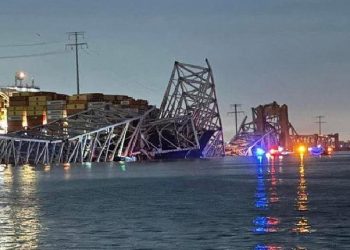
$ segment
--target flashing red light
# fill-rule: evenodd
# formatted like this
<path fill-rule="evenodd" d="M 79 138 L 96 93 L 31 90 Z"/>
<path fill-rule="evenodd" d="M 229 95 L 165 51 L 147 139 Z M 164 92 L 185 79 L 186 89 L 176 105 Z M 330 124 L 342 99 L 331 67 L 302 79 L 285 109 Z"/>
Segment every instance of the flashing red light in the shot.
<path fill-rule="evenodd" d="M 269 151 L 270 155 L 274 156 L 279 154 L 281 152 L 276 148 L 278 147 L 272 147 Z"/>

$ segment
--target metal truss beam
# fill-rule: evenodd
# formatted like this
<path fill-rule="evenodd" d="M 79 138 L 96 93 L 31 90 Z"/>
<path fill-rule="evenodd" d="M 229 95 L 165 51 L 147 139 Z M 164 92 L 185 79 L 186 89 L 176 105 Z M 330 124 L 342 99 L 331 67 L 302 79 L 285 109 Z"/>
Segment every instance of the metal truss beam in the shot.
<path fill-rule="evenodd" d="M 159 112 L 154 107 L 141 114 L 133 112 L 128 109 L 121 109 L 109 103 L 102 107 L 96 107 L 53 122 L 26 130 L 10 133 L 5 136 L 0 136 L 0 162 L 8 164 L 41 164 L 64 163 L 99 162 L 113 161 L 128 156 L 139 156 L 151 159 L 158 155 L 177 152 L 187 152 L 200 151 L 203 157 L 224 156 L 222 125 L 216 95 L 213 74 L 207 59 L 205 67 L 175 62 L 171 77 Z"/>
<path fill-rule="evenodd" d="M 108 105 L 103 108 L 94 108 L 54 122 L 28 130 L 11 133 L 5 136 L 0 136 L 0 162 L 8 164 L 39 164 L 62 163 L 93 162 L 101 162 L 112 161 L 121 157 L 131 156 L 136 144 L 132 143 L 140 136 L 139 122 L 144 120 L 147 115 L 155 109 L 153 108 L 142 114 L 131 113 L 118 109 L 111 105 Z"/>
<path fill-rule="evenodd" d="M 200 148 L 199 142 L 193 121 L 192 116 L 188 115 L 186 116 L 180 116 L 172 118 L 165 118 L 153 121 L 144 125 L 142 128 L 141 137 L 141 143 L 140 143 L 142 152 L 148 152 L 147 155 L 151 159 L 157 155 L 173 152 L 186 151 L 196 150 Z"/>
<path fill-rule="evenodd" d="M 253 146 L 254 147 L 270 148 L 272 146 L 282 146 L 286 148 L 291 148 L 291 140 L 290 136 L 297 134 L 295 130 L 288 119 L 288 109 L 287 105 L 279 105 L 275 102 L 265 105 L 261 105 L 255 108 L 252 108 L 252 121 L 247 123 L 247 115 L 244 119 L 237 134 L 232 138 L 229 144 L 226 148 L 226 154 L 233 155 L 251 155 Z"/>
<path fill-rule="evenodd" d="M 224 155 L 223 132 L 221 119 L 216 94 L 213 74 L 208 60 L 206 60 L 207 67 L 198 66 L 176 62 L 175 62 L 171 77 L 162 102 L 160 110 L 160 119 L 171 118 L 188 115 L 192 116 L 195 130 L 200 141 L 206 145 L 201 145 L 203 157 L 214 157 Z"/>

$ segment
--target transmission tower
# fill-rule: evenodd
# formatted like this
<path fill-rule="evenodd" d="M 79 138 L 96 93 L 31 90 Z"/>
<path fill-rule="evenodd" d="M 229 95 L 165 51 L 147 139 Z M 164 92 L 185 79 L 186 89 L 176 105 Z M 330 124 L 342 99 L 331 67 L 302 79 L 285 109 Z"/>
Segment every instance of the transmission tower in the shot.
<path fill-rule="evenodd" d="M 85 42 L 78 42 L 78 38 L 81 37 L 83 40 L 84 38 L 84 32 L 68 32 L 68 40 L 74 39 L 74 43 L 70 43 L 66 44 L 66 49 L 69 48 L 73 50 L 74 49 L 75 49 L 76 61 L 76 78 L 77 88 L 77 92 L 78 96 L 80 94 L 79 75 L 79 56 L 78 52 L 79 48 L 82 49 L 85 47 L 86 49 L 88 46 L 89 45 Z"/>
<path fill-rule="evenodd" d="M 319 127 L 319 135 L 322 135 L 321 125 L 324 123 L 325 123 L 327 122 L 321 120 L 326 116 L 320 115 L 319 115 L 314 118 L 317 118 L 317 121 L 314 123 L 318 123 Z"/>
<path fill-rule="evenodd" d="M 231 109 L 233 106 L 234 110 L 235 111 L 229 112 L 227 113 L 230 114 L 234 114 L 235 116 L 235 135 L 237 135 L 238 131 L 237 119 L 237 115 L 241 113 L 245 113 L 242 111 L 238 111 L 237 108 L 243 106 L 240 104 L 231 104 Z"/>

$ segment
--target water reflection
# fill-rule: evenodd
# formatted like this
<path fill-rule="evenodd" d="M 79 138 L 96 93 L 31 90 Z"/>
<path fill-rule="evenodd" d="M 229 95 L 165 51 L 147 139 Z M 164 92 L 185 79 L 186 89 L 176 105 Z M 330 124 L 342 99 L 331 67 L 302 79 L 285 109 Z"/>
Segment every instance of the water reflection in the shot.
<path fill-rule="evenodd" d="M 64 178 L 65 180 L 69 180 L 71 177 L 71 167 L 70 163 L 65 163 L 63 164 L 64 174 Z"/>
<path fill-rule="evenodd" d="M 34 249 L 38 247 L 38 240 L 40 229 L 40 224 L 38 218 L 37 182 L 37 176 L 35 170 L 30 166 L 26 165 L 15 171 L 13 166 L 7 166 L 0 174 L 1 183 L 0 184 L 0 236 L 1 234 L 0 243 L 1 249 L 17 248 L 22 249 Z"/>
<path fill-rule="evenodd" d="M 279 246 L 273 245 L 266 245 L 260 244 L 256 246 L 255 249 L 256 250 L 282 250 L 283 248 Z"/>
<path fill-rule="evenodd" d="M 265 166 L 260 160 L 257 166 L 257 185 L 255 195 L 255 206 L 261 213 L 253 219 L 254 228 L 254 232 L 259 234 L 272 233 L 278 231 L 278 226 L 280 223 L 280 219 L 274 216 L 268 215 L 267 216 L 266 212 L 273 204 L 279 201 L 279 198 L 277 192 L 277 182 L 275 165 L 273 157 L 270 161 L 271 165 Z M 266 181 L 266 177 L 268 178 Z"/>
<path fill-rule="evenodd" d="M 279 223 L 280 222 L 278 218 L 274 217 L 264 216 L 258 216 L 254 219 L 255 229 L 255 233 L 263 233 L 261 234 L 268 233 L 277 232 L 278 230 L 277 226 Z"/>
<path fill-rule="evenodd" d="M 269 166 L 269 178 L 270 182 L 269 193 L 269 199 L 270 203 L 276 203 L 279 201 L 279 197 L 277 191 L 277 184 L 278 180 L 276 177 L 276 172 L 274 159 L 272 159 L 271 163 Z"/>
<path fill-rule="evenodd" d="M 282 170 L 282 159 L 270 158 L 267 163 L 259 161 L 256 167 L 256 171 L 257 183 L 255 195 L 255 207 L 258 211 L 258 215 L 253 219 L 254 229 L 254 233 L 257 234 L 282 233 L 286 231 L 280 229 L 281 222 L 279 217 L 276 217 L 274 213 L 276 206 L 280 201 L 280 197 L 278 191 L 279 180 L 278 175 L 283 174 Z M 297 166 L 298 174 L 298 183 L 294 207 L 297 212 L 294 223 L 292 225 L 292 232 L 299 234 L 307 234 L 311 232 L 311 226 L 307 215 L 309 208 L 309 198 L 305 173 L 304 157 L 300 154 L 300 160 Z M 258 244 L 254 249 L 283 249 L 283 247 L 273 244 Z M 305 249 L 298 246 L 296 249 Z M 277 172 L 276 169 L 276 161 L 277 163 Z"/>
<path fill-rule="evenodd" d="M 311 231 L 311 227 L 309 223 L 307 216 L 306 218 L 306 213 L 308 210 L 308 199 L 307 184 L 305 176 L 304 162 L 304 158 L 302 154 L 300 157 L 299 172 L 299 181 L 297 189 L 297 195 L 296 202 L 295 206 L 296 210 L 300 212 L 300 214 L 297 218 L 297 221 L 294 226 L 292 230 L 297 233 L 303 234 L 304 233 L 310 233 Z"/>
<path fill-rule="evenodd" d="M 49 165 L 45 165 L 44 168 L 44 172 L 50 172 L 51 168 L 51 166 Z"/>
<path fill-rule="evenodd" d="M 124 162 L 120 162 L 120 167 L 121 171 L 125 172 L 126 171 L 126 167 Z"/>
<path fill-rule="evenodd" d="M 257 183 L 255 195 L 255 208 L 259 211 L 259 215 L 255 217 L 253 221 L 255 234 L 261 234 L 276 233 L 279 231 L 280 219 L 277 217 L 271 215 L 272 211 L 271 210 L 275 204 L 279 202 L 279 198 L 277 190 L 278 183 L 278 179 L 276 175 L 275 159 L 274 157 L 269 157 L 267 165 L 260 161 L 256 169 Z M 259 244 L 254 248 L 257 250 L 273 250 L 282 249 L 282 247 L 275 244 Z M 280 162 L 283 159 L 279 159 Z"/>
<path fill-rule="evenodd" d="M 267 209 L 268 207 L 268 202 L 266 190 L 264 174 L 264 164 L 263 166 L 260 162 L 257 167 L 257 184 L 255 196 L 256 200 L 255 201 L 255 207 L 259 209 Z"/>

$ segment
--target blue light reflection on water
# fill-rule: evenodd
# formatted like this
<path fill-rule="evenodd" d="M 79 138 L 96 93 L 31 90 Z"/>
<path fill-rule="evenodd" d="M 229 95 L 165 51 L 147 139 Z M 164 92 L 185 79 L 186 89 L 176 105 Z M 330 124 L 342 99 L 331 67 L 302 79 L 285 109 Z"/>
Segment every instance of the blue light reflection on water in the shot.
<path fill-rule="evenodd" d="M 268 210 L 278 199 L 276 191 L 276 186 L 277 184 L 275 174 L 274 157 L 270 157 L 272 158 L 267 162 L 271 164 L 264 164 L 260 160 L 256 167 L 257 183 L 256 193 L 255 195 L 256 199 L 255 206 L 260 214 L 253 220 L 254 227 L 253 231 L 255 234 L 259 234 L 274 233 L 278 232 L 279 218 L 274 217 L 268 214 Z M 258 244 L 256 249 L 261 249 L 262 245 Z M 269 174 L 270 179 L 267 178 Z M 269 185 L 269 187 L 266 186 Z"/>
<path fill-rule="evenodd" d="M 86 248 L 99 249 L 103 248 L 122 249 L 144 248 L 155 249 L 270 249 L 345 249 L 349 246 L 350 216 L 348 209 L 350 205 L 346 192 L 349 188 L 349 168 L 350 158 L 306 158 L 303 163 L 297 158 L 286 158 L 281 161 L 264 160 L 260 163 L 253 159 L 233 159 L 161 162 L 123 164 L 96 164 L 61 166 L 54 166 L 35 169 L 29 166 L 16 168 L 10 167 L 0 173 L 0 217 L 1 249 L 19 248 L 23 246 L 27 249 L 82 249 Z"/>

